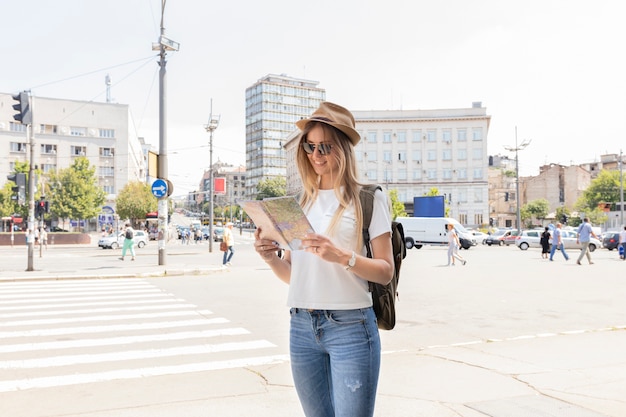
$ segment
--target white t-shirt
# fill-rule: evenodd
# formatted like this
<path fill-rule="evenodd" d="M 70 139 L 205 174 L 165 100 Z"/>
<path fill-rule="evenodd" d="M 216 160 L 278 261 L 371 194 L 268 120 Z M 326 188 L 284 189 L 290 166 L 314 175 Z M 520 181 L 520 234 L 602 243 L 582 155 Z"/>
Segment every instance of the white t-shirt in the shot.
<path fill-rule="evenodd" d="M 371 307 L 372 303 L 367 281 L 356 276 L 353 272 L 345 270 L 345 265 L 328 262 L 315 254 L 300 250 L 291 252 L 291 276 L 287 303 L 289 307 L 329 310 L 345 310 Z M 339 205 L 334 190 L 320 190 L 317 199 L 308 210 L 307 217 L 316 232 L 324 235 Z M 357 230 L 354 208 L 352 205 L 345 210 L 333 236 L 329 236 L 335 245 L 341 248 L 351 250 L 355 247 L 360 230 Z M 371 240 L 383 234 L 391 232 L 388 204 L 385 194 L 378 190 L 375 193 L 373 212 L 369 230 Z M 361 251 L 362 256 L 366 254 L 365 246 Z"/>

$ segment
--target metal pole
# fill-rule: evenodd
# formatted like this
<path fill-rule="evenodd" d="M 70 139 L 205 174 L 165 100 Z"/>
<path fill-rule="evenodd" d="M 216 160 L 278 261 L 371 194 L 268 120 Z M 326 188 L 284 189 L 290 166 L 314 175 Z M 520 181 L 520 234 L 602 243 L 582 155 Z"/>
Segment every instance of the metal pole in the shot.
<path fill-rule="evenodd" d="M 166 53 L 164 45 L 160 41 L 159 80 L 159 146 L 158 169 L 158 177 L 164 179 L 168 179 L 167 143 L 166 114 Z M 158 246 L 158 265 L 166 265 L 166 246 L 168 230 L 167 217 L 168 217 L 167 196 L 158 200 L 158 225 L 159 235 Z M 164 0 L 162 5 L 161 26 L 161 37 L 165 35 L 165 30 L 163 26 L 163 18 L 165 3 Z"/>
<path fill-rule="evenodd" d="M 619 189 L 620 223 L 624 229 L 624 174 L 623 170 L 624 166 L 624 161 L 622 158 L 622 151 L 620 148 L 619 155 Z"/>
<path fill-rule="evenodd" d="M 518 146 L 517 131 L 517 127 L 515 127 L 515 137 L 516 171 L 516 197 L 517 213 L 516 211 L 517 217 L 517 226 L 518 234 L 521 229 L 521 221 L 520 200 L 520 195 L 519 172 L 519 162 L 518 153 L 519 149 Z"/>
<path fill-rule="evenodd" d="M 30 158 L 28 184 L 28 205 L 29 209 L 28 216 L 28 233 L 27 237 L 28 253 L 27 271 L 34 271 L 34 238 L 35 216 L 34 189 L 35 191 L 35 178 L 34 161 L 35 147 L 33 133 L 33 124 L 31 124 L 26 126 L 29 139 L 30 151 Z M 31 114 L 33 114 L 32 100 L 30 100 L 30 94 L 29 96 Z"/>
<path fill-rule="evenodd" d="M 213 224 L 214 220 L 213 201 L 213 169 L 212 165 L 213 147 L 213 129 L 210 129 L 210 140 L 209 147 L 210 145 L 209 178 L 209 233 L 210 237 L 209 244 L 209 252 L 212 252 L 213 248 Z M 212 114 L 212 99 L 211 101 L 211 116 Z"/>

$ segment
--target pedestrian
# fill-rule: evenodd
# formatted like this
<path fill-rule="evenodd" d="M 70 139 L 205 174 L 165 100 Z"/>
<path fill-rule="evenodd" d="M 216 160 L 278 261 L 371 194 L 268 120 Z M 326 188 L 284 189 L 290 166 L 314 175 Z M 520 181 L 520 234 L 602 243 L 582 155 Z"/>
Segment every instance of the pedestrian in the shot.
<path fill-rule="evenodd" d="M 563 225 L 559 222 L 554 230 L 552 238 L 552 248 L 551 248 L 549 260 L 553 261 L 554 254 L 557 250 L 561 250 L 562 253 L 566 261 L 568 261 L 569 257 L 565 250 L 562 239 L 562 233 L 561 229 Z"/>
<path fill-rule="evenodd" d="M 381 343 L 368 282 L 390 283 L 394 269 L 391 240 L 389 205 L 386 195 L 380 190 L 375 191 L 373 213 L 369 230 L 373 258 L 366 257 L 362 232 L 363 216 L 359 196 L 361 186 L 358 182 L 357 163 L 354 147 L 360 140 L 352 114 L 346 108 L 323 101 L 312 116 L 295 123 L 301 131 L 296 152 L 296 163 L 303 186 L 300 203 L 315 232 L 307 234 L 302 241 L 304 250 L 285 251 L 282 259 L 277 254 L 278 246 L 272 239 L 263 239 L 263 229 L 255 230 L 255 248 L 278 278 L 289 284 L 287 303 L 290 308 L 290 353 L 292 376 L 305 416 L 373 416 L 380 368 Z"/>
<path fill-rule="evenodd" d="M 127 250 L 129 250 L 131 255 L 131 260 L 133 261 L 135 260 L 134 237 L 134 231 L 130 224 L 131 223 L 126 223 L 125 227 L 124 236 L 124 241 L 122 251 L 122 255 L 119 259 L 123 261 L 126 254 Z"/>
<path fill-rule="evenodd" d="M 48 247 L 48 236 L 46 226 L 44 225 L 40 234 L 40 244 L 46 247 L 46 251 Z"/>
<path fill-rule="evenodd" d="M 223 255 L 223 265 L 231 266 L 231 260 L 233 256 L 234 252 L 233 246 L 234 244 L 234 238 L 232 230 L 234 226 L 232 222 L 227 222 L 224 228 L 223 240 L 226 244 L 227 248 Z"/>
<path fill-rule="evenodd" d="M 459 250 L 460 244 L 459 238 L 456 232 L 452 223 L 447 224 L 448 234 L 448 266 L 455 266 L 455 259 L 457 259 L 464 265 L 468 262 L 458 254 Z"/>
<path fill-rule="evenodd" d="M 550 252 L 550 239 L 551 235 L 550 234 L 549 227 L 546 226 L 543 233 L 541 235 L 540 242 L 542 249 L 542 258 L 544 259 L 548 259 L 548 255 Z"/>
<path fill-rule="evenodd" d="M 579 256 L 577 260 L 577 264 L 581 266 L 581 261 L 584 256 L 586 256 L 589 264 L 593 264 L 590 253 L 589 249 L 589 245 L 591 236 L 597 239 L 597 235 L 593 231 L 590 223 L 589 222 L 589 218 L 585 217 L 582 224 L 578 227 L 577 243 L 581 243 L 581 251 Z"/>
<path fill-rule="evenodd" d="M 624 226 L 624 228 L 619 234 L 619 243 L 622 249 L 622 251 L 621 249 L 622 254 L 620 258 L 623 260 L 626 259 L 626 226 Z"/>

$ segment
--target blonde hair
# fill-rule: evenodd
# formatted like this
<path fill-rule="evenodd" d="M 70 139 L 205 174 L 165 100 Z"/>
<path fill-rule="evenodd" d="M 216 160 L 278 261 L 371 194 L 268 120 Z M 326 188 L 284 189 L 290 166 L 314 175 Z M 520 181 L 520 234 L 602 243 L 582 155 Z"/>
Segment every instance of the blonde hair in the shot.
<path fill-rule="evenodd" d="M 339 202 L 339 206 L 332 219 L 326 233 L 330 235 L 334 232 L 346 208 L 353 204 L 355 211 L 357 231 L 357 245 L 355 249 L 359 249 L 363 244 L 362 236 L 363 220 L 362 210 L 359 195 L 362 184 L 357 181 L 356 158 L 350 139 L 342 132 L 322 122 L 310 121 L 303 129 L 299 139 L 296 157 L 298 169 L 303 185 L 303 192 L 300 199 L 301 206 L 307 209 L 311 206 L 318 196 L 320 178 L 316 173 L 306 153 L 302 147 L 302 143 L 306 141 L 308 133 L 316 126 L 323 128 L 325 141 L 331 144 L 332 150 L 326 157 L 333 158 L 337 169 L 337 176 L 332 178 L 333 189 Z M 340 192 L 343 186 L 343 193 Z"/>

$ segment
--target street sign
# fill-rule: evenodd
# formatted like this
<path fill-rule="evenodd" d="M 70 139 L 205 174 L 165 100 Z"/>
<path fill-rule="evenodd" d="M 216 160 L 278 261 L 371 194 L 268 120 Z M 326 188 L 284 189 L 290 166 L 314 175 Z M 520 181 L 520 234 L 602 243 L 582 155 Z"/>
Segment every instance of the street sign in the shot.
<path fill-rule="evenodd" d="M 151 189 L 153 195 L 157 198 L 162 198 L 168 195 L 167 193 L 168 189 L 167 183 L 166 180 L 160 179 L 156 179 L 153 183 Z"/>

